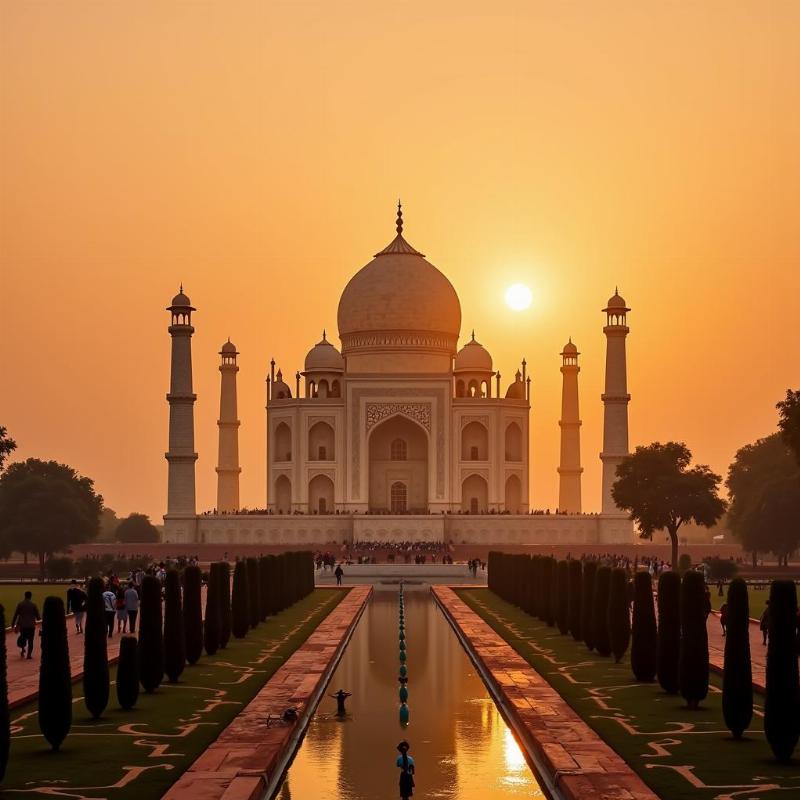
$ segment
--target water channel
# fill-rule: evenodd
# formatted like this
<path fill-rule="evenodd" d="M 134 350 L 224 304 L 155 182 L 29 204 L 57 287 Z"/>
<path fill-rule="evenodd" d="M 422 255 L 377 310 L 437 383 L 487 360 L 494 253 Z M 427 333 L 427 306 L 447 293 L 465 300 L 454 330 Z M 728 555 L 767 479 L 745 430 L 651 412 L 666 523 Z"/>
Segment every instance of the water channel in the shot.
<path fill-rule="evenodd" d="M 399 719 L 398 587 L 377 587 L 335 672 L 282 785 L 275 797 L 279 800 L 310 800 L 315 797 L 336 800 L 385 800 L 398 797 L 397 745 L 403 739 L 409 740 L 417 771 L 414 798 L 453 800 L 505 800 L 544 797 L 518 743 L 499 712 L 479 675 L 426 586 L 404 588 L 410 719 L 406 727 Z M 336 701 L 328 696 L 340 688 L 351 693 L 345 718 L 336 717 Z"/>

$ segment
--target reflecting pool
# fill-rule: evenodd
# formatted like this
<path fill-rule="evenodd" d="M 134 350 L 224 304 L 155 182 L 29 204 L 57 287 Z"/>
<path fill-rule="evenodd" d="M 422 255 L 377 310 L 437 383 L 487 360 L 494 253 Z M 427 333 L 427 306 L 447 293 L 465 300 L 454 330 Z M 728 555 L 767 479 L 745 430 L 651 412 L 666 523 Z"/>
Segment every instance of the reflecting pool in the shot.
<path fill-rule="evenodd" d="M 337 800 L 389 800 L 398 797 L 397 743 L 406 738 L 417 768 L 415 797 L 467 800 L 491 800 L 544 797 L 515 739 L 441 611 L 437 607 L 427 587 L 405 589 L 405 628 L 407 651 L 409 724 L 400 723 L 398 590 L 376 588 L 276 797 L 280 800 L 311 800 L 316 797 Z M 353 694 L 347 701 L 345 718 L 337 717 L 335 700 L 328 696 L 341 688 Z"/>

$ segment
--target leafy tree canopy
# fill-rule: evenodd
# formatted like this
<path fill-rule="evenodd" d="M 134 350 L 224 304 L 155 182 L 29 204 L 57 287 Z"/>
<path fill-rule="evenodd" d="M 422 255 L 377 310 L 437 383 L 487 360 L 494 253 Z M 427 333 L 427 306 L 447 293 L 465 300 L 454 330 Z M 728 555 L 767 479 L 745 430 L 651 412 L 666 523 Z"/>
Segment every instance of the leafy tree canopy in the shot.
<path fill-rule="evenodd" d="M 0 425 L 0 471 L 2 470 L 6 459 L 17 447 L 16 442 L 7 435 L 7 429 Z"/>
<path fill-rule="evenodd" d="M 779 421 L 778 425 L 782 439 L 792 452 L 798 464 L 800 464 L 800 391 L 787 390 L 786 399 L 776 404 L 779 412 Z"/>
<path fill-rule="evenodd" d="M 139 513 L 133 513 L 121 520 L 116 528 L 115 535 L 116 541 L 124 543 L 150 543 L 159 541 L 159 534 L 157 529 L 151 522 L 147 515 Z"/>
<path fill-rule="evenodd" d="M 747 551 L 769 551 L 784 558 L 800 546 L 800 468 L 782 434 L 777 433 L 740 448 L 729 468 L 726 484 L 731 498 L 729 524 L 732 531 Z"/>
<path fill-rule="evenodd" d="M 726 502 L 718 496 L 718 488 L 722 479 L 705 465 L 691 466 L 691 452 L 683 442 L 655 443 L 637 448 L 634 453 L 626 457 L 617 468 L 617 479 L 612 489 L 612 496 L 618 507 L 629 512 L 631 519 L 636 522 L 641 537 L 651 539 L 656 531 L 667 530 L 672 544 L 672 565 L 677 564 L 678 530 L 682 524 L 692 522 L 709 528 L 718 521 L 726 509 Z"/>
<path fill-rule="evenodd" d="M 103 497 L 95 493 L 93 480 L 79 475 L 72 467 L 55 462 L 29 459 L 11 465 L 0 477 L 0 553 L 10 554 L 13 550 L 38 554 L 42 575 L 46 558 L 53 553 L 62 551 L 70 545 L 90 541 L 97 536 Z"/>

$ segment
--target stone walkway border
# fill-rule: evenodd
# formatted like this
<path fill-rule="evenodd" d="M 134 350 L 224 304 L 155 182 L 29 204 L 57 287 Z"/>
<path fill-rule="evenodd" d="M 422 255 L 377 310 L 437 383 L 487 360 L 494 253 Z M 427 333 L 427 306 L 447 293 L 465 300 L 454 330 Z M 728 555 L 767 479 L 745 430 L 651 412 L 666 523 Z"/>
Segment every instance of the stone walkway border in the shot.
<path fill-rule="evenodd" d="M 353 587 L 308 639 L 276 672 L 253 699 L 164 795 L 164 800 L 250 800 L 271 796 L 277 788 L 326 686 L 339 661 L 372 592 L 371 584 Z M 268 715 L 279 718 L 289 706 L 298 711 L 298 719 L 289 725 L 279 721 L 267 726 Z"/>
<path fill-rule="evenodd" d="M 613 749 L 606 744 L 572 709 L 562 697 L 500 636 L 447 586 L 432 586 L 432 594 L 464 646 L 502 712 L 520 740 L 537 770 L 540 783 L 551 796 L 571 800 L 598 798 L 613 800 L 659 800 L 657 796 Z"/>

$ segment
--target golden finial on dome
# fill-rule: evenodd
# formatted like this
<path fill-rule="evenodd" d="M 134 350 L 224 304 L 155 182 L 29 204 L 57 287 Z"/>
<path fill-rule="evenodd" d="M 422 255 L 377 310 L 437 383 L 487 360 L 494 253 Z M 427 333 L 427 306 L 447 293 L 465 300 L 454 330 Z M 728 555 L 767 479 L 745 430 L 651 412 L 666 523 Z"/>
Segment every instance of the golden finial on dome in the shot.
<path fill-rule="evenodd" d="M 402 206 L 400 199 L 398 199 L 397 211 L 396 228 L 397 233 L 401 236 L 403 231 Z"/>

